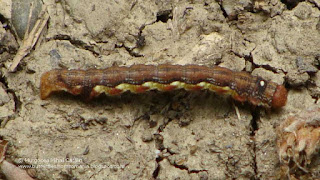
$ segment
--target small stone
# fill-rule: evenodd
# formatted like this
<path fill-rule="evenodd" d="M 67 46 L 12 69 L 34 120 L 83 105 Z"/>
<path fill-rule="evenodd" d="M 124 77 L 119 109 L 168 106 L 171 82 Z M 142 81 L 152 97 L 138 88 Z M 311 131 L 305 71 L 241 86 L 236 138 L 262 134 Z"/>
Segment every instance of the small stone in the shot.
<path fill-rule="evenodd" d="M 299 3 L 299 5 L 295 8 L 294 15 L 300 19 L 304 20 L 309 18 L 312 12 L 312 10 L 311 6 L 305 3 Z"/>
<path fill-rule="evenodd" d="M 27 28 L 29 20 L 28 20 L 31 7 L 31 3 L 33 3 L 33 9 L 31 18 L 30 23 L 29 32 L 31 31 L 35 24 L 37 20 L 42 7 L 42 4 L 40 0 L 23 0 L 25 1 L 17 0 L 13 0 L 12 3 L 12 23 L 14 27 L 17 32 L 18 36 L 22 39 L 24 39 L 25 32 Z"/>
<path fill-rule="evenodd" d="M 191 155 L 195 154 L 198 149 L 198 146 L 194 145 L 193 144 L 190 148 L 190 153 Z"/>
<path fill-rule="evenodd" d="M 143 134 L 141 138 L 143 142 L 149 142 L 153 140 L 153 135 L 150 133 L 147 133 Z"/>
<path fill-rule="evenodd" d="M 309 79 L 309 75 L 306 72 L 302 73 L 290 72 L 286 75 L 287 81 L 291 86 L 301 86 L 305 84 L 308 80 Z"/>
<path fill-rule="evenodd" d="M 301 57 L 297 57 L 296 61 L 296 65 L 298 68 L 299 72 L 302 72 L 315 73 L 319 70 L 318 69 L 310 63 L 309 63 Z"/>

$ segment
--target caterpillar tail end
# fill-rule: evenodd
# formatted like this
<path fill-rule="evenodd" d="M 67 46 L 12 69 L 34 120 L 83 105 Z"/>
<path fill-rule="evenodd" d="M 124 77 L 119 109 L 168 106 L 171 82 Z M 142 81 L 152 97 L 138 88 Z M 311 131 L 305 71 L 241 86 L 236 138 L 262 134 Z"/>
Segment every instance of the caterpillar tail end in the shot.
<path fill-rule="evenodd" d="M 283 85 L 278 85 L 273 96 L 272 101 L 272 107 L 275 108 L 280 108 L 286 105 L 287 99 L 287 95 L 288 93 L 286 89 Z"/>
<path fill-rule="evenodd" d="M 40 98 L 43 100 L 49 97 L 52 92 L 52 86 L 55 84 L 52 82 L 48 80 L 53 79 L 49 77 L 52 75 L 51 74 L 50 70 L 49 72 L 44 73 L 41 77 L 40 88 Z"/>
<path fill-rule="evenodd" d="M 62 83 L 58 83 L 57 81 L 58 72 L 54 70 L 44 73 L 41 77 L 40 88 L 40 98 L 43 100 L 49 97 L 53 92 L 63 90 L 65 85 Z"/>

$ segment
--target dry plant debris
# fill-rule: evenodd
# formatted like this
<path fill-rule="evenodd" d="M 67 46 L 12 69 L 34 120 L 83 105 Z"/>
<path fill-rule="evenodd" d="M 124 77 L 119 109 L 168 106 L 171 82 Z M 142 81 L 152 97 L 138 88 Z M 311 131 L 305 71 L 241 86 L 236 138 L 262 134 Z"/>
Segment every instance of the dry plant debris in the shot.
<path fill-rule="evenodd" d="M 314 178 L 318 176 L 312 169 L 314 163 L 317 163 L 316 157 L 319 153 L 320 131 L 320 110 L 319 106 L 314 108 L 311 108 L 305 111 L 301 111 L 298 115 L 288 117 L 278 128 L 278 142 L 279 158 L 280 158 L 282 174 L 290 179 L 310 177 Z"/>
<path fill-rule="evenodd" d="M 25 170 L 21 169 L 20 168 L 5 160 L 5 153 L 7 149 L 8 143 L 8 141 L 2 140 L 0 140 L 0 172 L 3 173 L 8 180 L 33 180 L 33 178 L 31 178 Z"/>
<path fill-rule="evenodd" d="M 48 19 L 49 19 L 49 15 L 47 11 L 47 9 L 45 5 L 43 5 L 42 8 L 41 12 L 39 14 L 38 19 L 30 33 L 28 28 L 27 29 L 25 33 L 24 40 L 23 38 L 22 44 L 19 49 L 16 55 L 13 60 L 13 62 L 10 67 L 9 70 L 9 72 L 14 72 L 16 68 L 20 62 L 25 56 L 29 54 L 31 50 L 34 46 L 38 40 L 41 34 L 43 29 L 47 23 Z M 29 22 L 28 20 L 29 23 L 32 15 L 32 10 L 31 11 L 30 9 Z M 32 9 L 32 5 L 31 4 L 31 9 Z M 30 25 L 27 26 L 30 27 Z"/>

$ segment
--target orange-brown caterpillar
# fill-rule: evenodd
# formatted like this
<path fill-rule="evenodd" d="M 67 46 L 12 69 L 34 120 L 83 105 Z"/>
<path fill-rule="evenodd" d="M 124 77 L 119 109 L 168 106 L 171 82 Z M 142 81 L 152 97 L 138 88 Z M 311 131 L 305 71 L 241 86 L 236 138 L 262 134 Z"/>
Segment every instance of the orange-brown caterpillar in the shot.
<path fill-rule="evenodd" d="M 88 100 L 102 93 L 109 95 L 117 95 L 129 90 L 134 93 L 141 93 L 149 90 L 156 89 L 160 91 L 168 91 L 181 88 L 188 90 L 195 90 L 208 89 L 218 93 L 231 95 L 236 100 L 242 102 L 248 101 L 254 105 L 277 108 L 285 106 L 287 98 L 287 91 L 283 85 L 279 85 L 271 81 L 268 81 L 258 76 L 252 76 L 245 72 L 235 72 L 225 68 L 216 66 L 210 67 L 195 65 L 174 65 L 165 64 L 157 66 L 147 65 L 134 65 L 130 67 L 123 67 L 115 66 L 104 69 L 76 70 L 54 70 L 44 73 L 41 78 L 41 99 L 46 99 L 52 92 L 59 91 L 65 91 L 75 95 L 82 95 Z"/>

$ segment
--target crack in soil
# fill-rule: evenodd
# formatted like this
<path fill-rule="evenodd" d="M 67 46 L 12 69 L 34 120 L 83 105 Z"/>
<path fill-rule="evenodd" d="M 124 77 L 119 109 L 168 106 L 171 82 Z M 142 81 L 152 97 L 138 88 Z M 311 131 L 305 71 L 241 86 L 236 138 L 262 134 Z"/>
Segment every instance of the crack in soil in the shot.
<path fill-rule="evenodd" d="M 64 40 L 68 41 L 73 45 L 78 48 L 90 51 L 90 52 L 94 54 L 92 55 L 98 56 L 100 55 L 99 52 L 97 52 L 95 51 L 93 46 L 89 45 L 81 40 L 77 39 L 74 38 L 68 35 L 61 34 L 57 34 L 59 35 L 55 35 L 53 38 L 49 38 L 48 41 L 53 40 Z"/>
<path fill-rule="evenodd" d="M 169 119 L 169 120 L 164 122 L 164 124 L 159 126 L 157 134 L 154 134 L 154 136 L 156 148 L 160 152 L 162 152 L 167 149 L 167 153 L 168 151 L 172 156 L 172 152 L 169 149 L 164 147 L 163 141 L 164 139 L 162 135 L 160 134 L 165 128 L 172 120 L 173 119 Z M 155 170 L 154 170 L 152 174 L 155 179 L 158 177 L 160 170 L 160 165 L 159 163 L 165 158 L 161 155 L 159 155 L 156 159 L 156 165 L 157 165 Z"/>
<path fill-rule="evenodd" d="M 160 21 L 164 23 L 168 23 L 167 22 L 170 18 L 172 21 L 173 17 L 172 13 L 173 15 L 172 10 L 172 9 L 168 9 L 170 10 L 166 10 L 157 12 L 156 18 L 156 22 L 159 22 Z"/>
<path fill-rule="evenodd" d="M 222 4 L 222 0 L 219 0 L 218 5 L 219 3 L 220 8 L 223 13 L 223 16 L 227 19 L 228 18 L 228 14 L 227 14 L 225 9 L 224 8 Z"/>
<path fill-rule="evenodd" d="M 304 0 L 279 0 L 284 4 L 285 4 L 288 10 L 292 10 L 294 8 L 301 2 L 306 1 Z"/>
<path fill-rule="evenodd" d="M 244 59 L 249 62 L 251 62 L 253 66 L 253 70 L 257 68 L 262 68 L 270 71 L 276 74 L 278 74 L 279 70 L 280 70 L 284 73 L 286 74 L 286 72 L 284 70 L 280 69 L 279 69 L 275 67 L 268 65 L 258 65 L 255 63 L 254 63 L 252 55 L 252 53 L 251 51 L 249 56 L 244 56 Z"/>
<path fill-rule="evenodd" d="M 188 171 L 189 174 L 195 174 L 203 172 L 208 172 L 208 170 L 189 170 L 189 168 L 187 166 L 183 165 L 179 165 L 175 163 L 172 164 L 170 163 L 172 165 L 176 168 L 181 169 L 179 170 L 184 170 Z"/>
<path fill-rule="evenodd" d="M 259 129 L 257 121 L 258 122 L 260 118 L 260 111 L 261 110 L 257 109 L 256 110 L 252 112 L 251 129 L 251 133 L 250 135 L 253 141 L 253 166 L 255 177 L 256 179 L 258 174 L 257 161 L 257 156 L 256 141 L 255 137 L 257 129 L 258 130 Z"/>
<path fill-rule="evenodd" d="M 15 109 L 14 110 L 14 114 L 7 117 L 4 121 L 0 122 L 1 127 L 4 127 L 6 123 L 10 120 L 15 118 L 16 114 L 18 114 L 19 113 L 21 109 L 22 103 L 19 99 L 15 93 L 15 91 L 11 89 L 9 89 L 8 84 L 7 78 L 4 75 L 3 77 L 0 73 L 0 84 L 1 82 L 4 86 L 4 88 L 7 93 L 12 95 L 14 101 L 14 105 Z"/>

